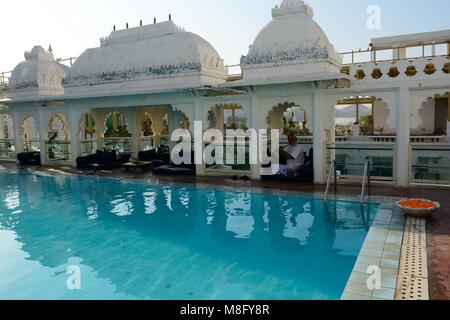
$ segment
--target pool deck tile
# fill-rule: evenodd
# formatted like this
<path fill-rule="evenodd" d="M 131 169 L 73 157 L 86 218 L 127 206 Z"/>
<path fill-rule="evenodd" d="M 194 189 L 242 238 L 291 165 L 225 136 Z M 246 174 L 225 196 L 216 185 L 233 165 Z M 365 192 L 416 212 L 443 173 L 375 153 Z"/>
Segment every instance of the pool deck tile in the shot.
<path fill-rule="evenodd" d="M 340 300 L 346 300 L 355 299 L 358 297 L 367 297 L 378 300 L 394 300 L 396 295 L 398 271 L 399 270 L 403 236 L 403 229 L 405 221 L 404 214 L 396 210 L 394 206 L 395 202 L 386 200 L 381 203 L 373 224 L 369 231 L 351 275 L 343 294 Z M 369 277 L 372 275 L 369 268 L 377 266 L 380 271 L 380 289 L 369 289 L 368 284 Z"/>

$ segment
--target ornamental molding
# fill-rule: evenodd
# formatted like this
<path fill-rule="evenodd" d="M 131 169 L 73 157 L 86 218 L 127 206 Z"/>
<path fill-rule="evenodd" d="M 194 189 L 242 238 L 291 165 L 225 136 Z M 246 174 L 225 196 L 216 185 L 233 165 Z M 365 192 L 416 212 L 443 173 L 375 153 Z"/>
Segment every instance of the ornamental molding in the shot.
<path fill-rule="evenodd" d="M 131 67 L 127 68 L 115 68 L 117 70 L 93 73 L 86 73 L 82 71 L 77 73 L 72 72 L 63 80 L 63 84 L 65 87 L 89 85 L 123 82 L 161 79 L 192 76 L 199 75 L 207 75 L 212 77 L 225 78 L 227 73 L 222 61 L 213 60 L 205 57 L 202 63 L 198 62 L 163 65 L 154 67 L 153 66 L 136 68 Z"/>
<path fill-rule="evenodd" d="M 332 49 L 326 46 L 321 46 L 318 41 L 312 45 L 300 46 L 296 48 L 281 48 L 275 45 L 271 48 L 255 51 L 246 56 L 242 56 L 241 63 L 243 67 L 250 67 L 253 65 L 279 65 L 303 63 L 331 61 L 339 63 L 339 58 L 335 54 L 330 55 Z"/>
<path fill-rule="evenodd" d="M 315 16 L 314 15 L 314 12 L 311 6 L 309 5 L 305 2 L 301 0 L 284 0 L 280 6 L 276 6 L 272 11 L 272 15 L 274 18 L 297 14 L 307 15 L 311 17 Z"/>
<path fill-rule="evenodd" d="M 113 82 L 119 82 L 137 80 L 142 80 L 166 78 L 181 76 L 191 75 L 199 73 L 201 71 L 201 67 L 200 63 L 185 63 L 177 65 L 168 65 L 157 67 L 134 68 L 94 73 L 87 74 L 82 72 L 76 73 L 72 73 L 63 80 L 63 86 L 73 86 L 82 85 L 99 84 Z"/>

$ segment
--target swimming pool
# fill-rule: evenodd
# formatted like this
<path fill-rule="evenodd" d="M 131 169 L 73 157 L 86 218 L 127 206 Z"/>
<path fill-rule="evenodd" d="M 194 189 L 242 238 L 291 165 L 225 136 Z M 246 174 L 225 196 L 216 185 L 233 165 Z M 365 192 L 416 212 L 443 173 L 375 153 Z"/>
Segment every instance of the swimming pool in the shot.
<path fill-rule="evenodd" d="M 0 299 L 166 299 L 170 300 L 239 299 L 339 299 L 344 289 L 378 208 L 378 204 L 366 204 L 363 211 L 358 203 L 339 201 L 324 204 L 323 200 L 292 195 L 168 185 L 140 183 L 89 177 L 45 176 L 26 173 L 0 173 Z M 80 269 L 81 290 L 69 290 L 67 284 L 68 275 L 66 271 L 74 266 Z"/>

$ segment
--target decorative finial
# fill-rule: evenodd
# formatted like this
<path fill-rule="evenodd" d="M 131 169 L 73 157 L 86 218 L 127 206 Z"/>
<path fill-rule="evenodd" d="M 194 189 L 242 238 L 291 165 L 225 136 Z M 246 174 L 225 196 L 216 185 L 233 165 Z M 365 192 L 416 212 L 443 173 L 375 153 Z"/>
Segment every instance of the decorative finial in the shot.
<path fill-rule="evenodd" d="M 129 27 L 128 21 L 126 24 L 126 29 L 130 28 Z"/>
<path fill-rule="evenodd" d="M 172 19 L 172 15 L 170 13 L 169 15 L 169 21 L 173 20 Z"/>
<path fill-rule="evenodd" d="M 113 31 L 116 31 L 116 26 L 114 25 L 113 27 Z"/>
<path fill-rule="evenodd" d="M 156 16 L 154 19 L 154 24 L 158 23 L 157 22 Z"/>
<path fill-rule="evenodd" d="M 52 46 L 51 48 L 51 44 L 50 43 L 48 50 L 49 53 L 52 53 L 53 51 Z"/>
<path fill-rule="evenodd" d="M 142 26 L 143 25 L 142 18 L 140 21 L 140 26 Z"/>

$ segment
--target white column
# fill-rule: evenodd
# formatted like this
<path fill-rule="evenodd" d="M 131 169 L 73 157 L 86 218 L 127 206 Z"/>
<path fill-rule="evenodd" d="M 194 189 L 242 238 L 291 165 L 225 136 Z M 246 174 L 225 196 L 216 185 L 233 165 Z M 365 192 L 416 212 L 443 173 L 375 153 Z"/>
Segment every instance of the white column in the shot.
<path fill-rule="evenodd" d="M 394 60 L 399 59 L 405 59 L 406 57 L 406 48 L 398 48 L 398 45 L 397 48 L 393 49 L 393 58 Z"/>
<path fill-rule="evenodd" d="M 134 108 L 132 112 L 134 113 L 134 127 L 129 130 L 133 130 L 129 132 L 133 135 L 133 145 L 134 151 L 133 158 L 138 158 L 138 155 L 141 150 L 140 151 L 141 145 L 140 146 L 141 126 L 141 122 L 140 113 L 139 113 L 137 108 Z"/>
<path fill-rule="evenodd" d="M 260 103 L 260 98 L 256 96 L 252 96 L 251 103 L 251 118 L 250 116 L 251 121 L 250 128 L 253 129 L 257 130 L 259 129 L 258 120 L 258 110 L 261 110 Z M 261 180 L 261 165 L 258 160 L 258 164 L 254 164 L 250 166 L 250 178 L 254 180 Z"/>
<path fill-rule="evenodd" d="M 196 98 L 194 107 L 193 116 L 193 121 L 191 121 L 192 129 L 194 126 L 194 122 L 197 121 L 201 121 L 203 124 L 203 130 L 205 130 L 205 123 L 203 123 L 203 102 L 200 98 Z M 199 176 L 205 176 L 206 174 L 206 167 L 203 160 L 203 147 L 202 150 L 201 155 L 196 154 L 196 161 L 200 160 L 201 157 L 201 164 L 197 164 L 196 167 L 196 175 Z M 203 146 L 203 132 L 195 132 L 194 130 L 193 135 L 194 142 L 199 143 Z M 201 140 L 199 141 L 196 140 Z"/>
<path fill-rule="evenodd" d="M 41 161 L 42 165 L 46 165 L 47 163 L 47 153 L 45 141 L 48 140 L 48 115 L 41 109 L 39 109 L 38 113 L 38 117 L 37 121 L 39 122 L 39 127 L 40 149 Z"/>
<path fill-rule="evenodd" d="M 130 143 L 131 147 L 132 156 L 133 158 L 137 158 L 138 157 L 138 153 L 139 151 L 137 146 L 138 144 L 137 129 L 136 129 L 138 126 L 137 121 L 136 110 L 134 109 L 129 108 L 125 109 L 119 109 L 116 111 L 123 113 L 125 118 L 125 121 L 127 125 L 128 132 L 132 134 L 132 139 Z"/>
<path fill-rule="evenodd" d="M 409 186 L 410 162 L 410 90 L 406 87 L 400 87 L 398 98 L 397 119 L 397 131 L 396 154 L 396 171 L 395 184 L 399 187 L 405 187 Z"/>
<path fill-rule="evenodd" d="M 71 161 L 74 168 L 77 166 L 76 160 L 81 154 L 80 134 L 81 126 L 81 122 L 82 116 L 90 110 L 77 110 L 71 109 L 69 112 L 70 117 L 69 124 L 71 147 Z"/>
<path fill-rule="evenodd" d="M 316 92 L 313 96 L 313 116 L 314 120 L 313 133 L 314 159 L 314 182 L 320 184 L 325 183 L 325 149 L 326 145 L 325 132 L 325 116 L 322 93 Z"/>
<path fill-rule="evenodd" d="M 448 111 L 447 128 L 447 141 L 450 142 L 450 92 L 448 95 Z M 449 46 L 450 48 L 450 45 Z"/>
<path fill-rule="evenodd" d="M 12 116 L 13 124 L 14 140 L 15 148 L 15 152 L 16 156 L 15 159 L 17 159 L 17 154 L 23 152 L 23 146 L 22 135 L 20 113 L 16 111 L 13 111 L 11 115 Z"/>

